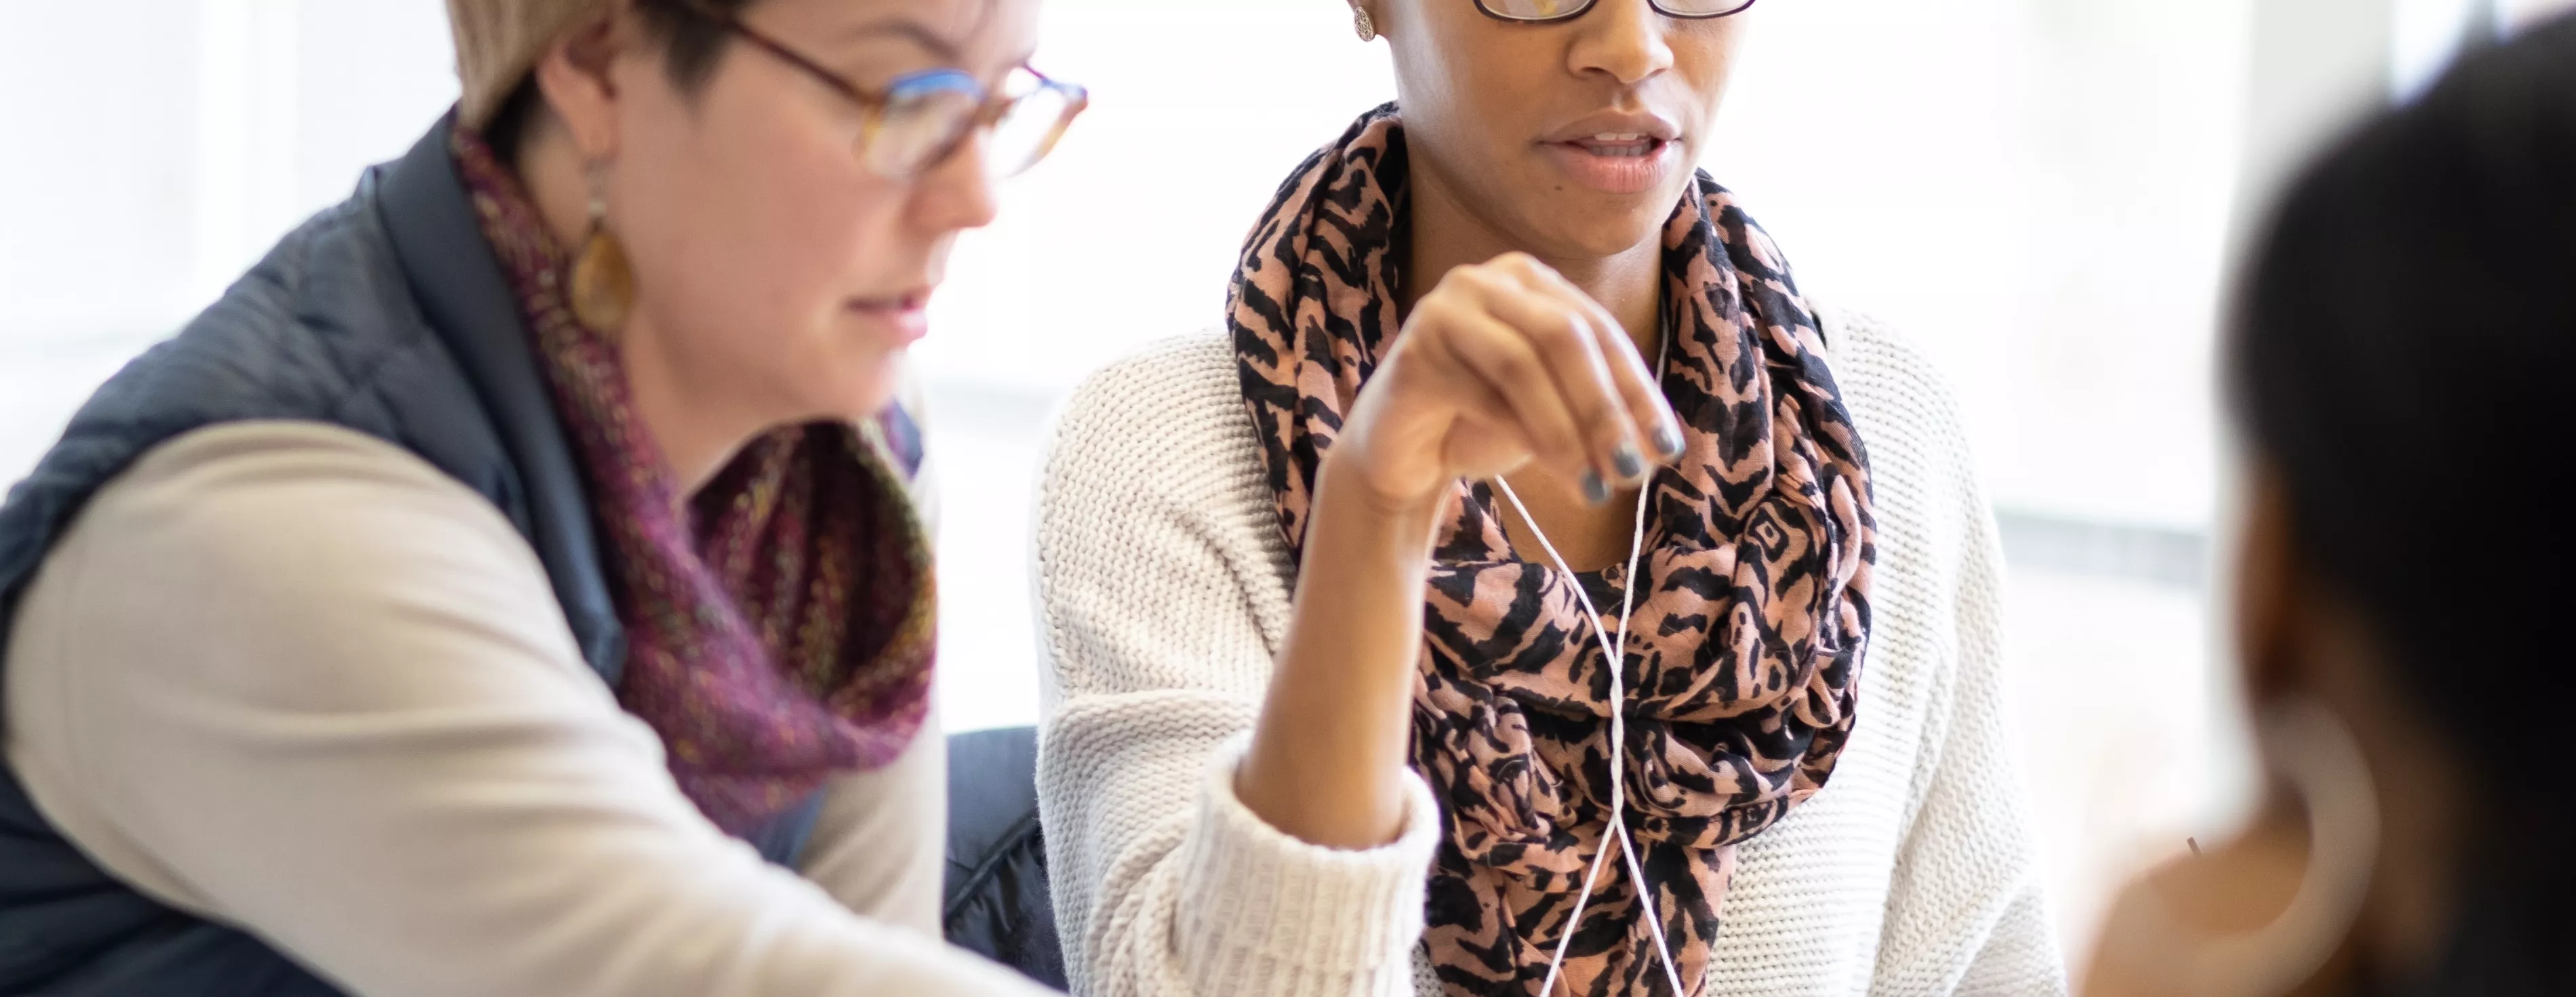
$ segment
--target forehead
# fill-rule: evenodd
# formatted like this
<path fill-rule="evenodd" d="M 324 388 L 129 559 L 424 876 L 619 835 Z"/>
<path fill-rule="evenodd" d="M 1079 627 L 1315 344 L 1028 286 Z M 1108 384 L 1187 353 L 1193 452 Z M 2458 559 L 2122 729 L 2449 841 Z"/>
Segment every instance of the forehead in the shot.
<path fill-rule="evenodd" d="M 883 53 L 913 62 L 924 61 L 970 69 L 994 69 L 1025 59 L 1035 45 L 1038 0 L 759 0 L 748 7 L 745 14 L 783 34 L 792 33 L 802 42 L 831 51 Z"/>

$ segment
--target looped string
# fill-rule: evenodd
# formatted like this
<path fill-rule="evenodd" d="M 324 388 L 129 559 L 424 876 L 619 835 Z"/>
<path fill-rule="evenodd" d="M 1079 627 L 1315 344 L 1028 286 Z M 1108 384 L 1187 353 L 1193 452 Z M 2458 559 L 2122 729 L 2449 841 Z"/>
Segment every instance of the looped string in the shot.
<path fill-rule="evenodd" d="M 1624 653 L 1642 552 L 1651 487 L 1639 489 L 1629 556 L 1622 579 L 1620 612 L 1615 644 L 1599 622 L 1599 613 L 1579 579 L 1505 480 L 1498 476 L 1491 482 L 1511 505 L 1559 571 L 1565 575 L 1585 611 L 1585 619 L 1602 648 L 1609 677 L 1610 816 L 1604 839 L 1591 862 L 1581 891 L 1561 934 L 1539 994 L 1553 993 L 1571 941 L 1580 928 L 1582 914 L 1597 884 L 1603 861 L 1615 839 L 1637 889 L 1643 915 L 1675 997 L 1685 994 L 1634 845 L 1625 824 L 1625 736 Z M 1661 377 L 1672 336 L 1665 334 L 1654 370 Z"/>

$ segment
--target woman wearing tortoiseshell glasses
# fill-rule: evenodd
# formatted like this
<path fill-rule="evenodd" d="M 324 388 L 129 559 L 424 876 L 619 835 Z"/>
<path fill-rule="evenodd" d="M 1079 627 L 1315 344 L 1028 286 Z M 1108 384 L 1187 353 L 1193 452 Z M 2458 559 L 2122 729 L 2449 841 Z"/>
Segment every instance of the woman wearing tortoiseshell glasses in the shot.
<path fill-rule="evenodd" d="M 2065 988 L 2000 713 L 1997 545 L 1946 389 L 1898 334 L 1805 297 L 1777 247 L 1713 178 L 1694 174 L 1746 28 L 1748 0 L 1354 0 L 1356 35 L 1390 44 L 1399 101 L 1366 113 L 1292 173 L 1240 253 L 1223 333 L 1187 339 L 1109 369 L 1076 394 L 1058 425 L 1041 492 L 1037 558 L 1053 683 L 1040 774 L 1060 926 L 1081 995 L 2052 994 Z"/>
<path fill-rule="evenodd" d="M 0 768 L 0 992 L 76 995 L 703 995 L 1022 994 L 1039 988 L 939 942 L 943 747 L 928 707 L 934 593 L 917 484 L 919 432 L 898 399 L 898 373 L 956 234 L 993 217 L 993 181 L 1039 159 L 1085 102 L 1081 91 L 1028 70 L 1036 0 L 451 0 L 463 101 L 402 159 L 369 172 L 351 200 L 308 221 L 198 319 L 103 388 L 0 513 L 0 636 L 5 636 L 6 766 Z"/>

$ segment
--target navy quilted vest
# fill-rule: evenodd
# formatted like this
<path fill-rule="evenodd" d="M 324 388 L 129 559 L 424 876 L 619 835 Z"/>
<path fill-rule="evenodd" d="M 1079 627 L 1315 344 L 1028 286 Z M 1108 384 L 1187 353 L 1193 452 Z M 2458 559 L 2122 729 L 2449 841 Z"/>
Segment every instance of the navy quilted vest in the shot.
<path fill-rule="evenodd" d="M 621 627 L 611 602 L 581 479 L 538 368 L 519 309 L 478 226 L 447 148 L 451 120 L 442 120 L 402 159 L 367 171 L 353 197 L 306 222 L 173 339 L 156 346 L 105 384 L 76 415 L 60 441 L 0 507 L 0 654 L 19 600 L 52 544 L 96 491 L 156 445 L 198 428 L 246 420 L 302 420 L 335 424 L 403 446 L 490 500 L 538 552 L 578 645 L 605 682 L 616 683 L 623 658 Z M 103 872 L 50 826 L 0 759 L 0 994 L 276 997 L 337 994 L 337 990 L 245 931 L 208 922 L 158 903 Z M 790 865 L 819 805 L 818 795 L 752 841 L 773 862 Z"/>

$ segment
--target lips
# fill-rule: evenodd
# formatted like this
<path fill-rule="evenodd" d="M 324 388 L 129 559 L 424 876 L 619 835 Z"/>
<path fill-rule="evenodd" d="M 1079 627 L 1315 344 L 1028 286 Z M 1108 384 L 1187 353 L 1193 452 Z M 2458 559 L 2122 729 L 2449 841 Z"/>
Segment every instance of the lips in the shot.
<path fill-rule="evenodd" d="M 1653 113 L 1607 110 L 1584 116 L 1547 135 L 1539 143 L 1563 173 L 1575 184 L 1608 194 L 1633 195 L 1658 189 L 1679 164 L 1681 146 L 1677 124 Z"/>
<path fill-rule="evenodd" d="M 1608 195 L 1635 195 L 1659 189 L 1680 161 L 1680 142 L 1625 133 L 1610 133 L 1545 144 L 1543 148 L 1562 173 L 1576 184 Z"/>
<path fill-rule="evenodd" d="M 1592 155 L 1610 157 L 1649 157 L 1658 153 L 1665 140 L 1638 133 L 1603 133 L 1570 141 L 1565 143 Z"/>
<path fill-rule="evenodd" d="M 892 346 L 899 349 L 918 341 L 926 336 L 928 329 L 926 309 L 931 289 L 920 287 L 887 296 L 853 299 L 846 305 L 850 312 L 882 325 L 891 334 Z"/>
<path fill-rule="evenodd" d="M 925 307 L 929 292 L 925 289 L 911 289 L 897 294 L 879 297 L 852 299 L 851 308 L 862 310 L 915 310 Z"/>

